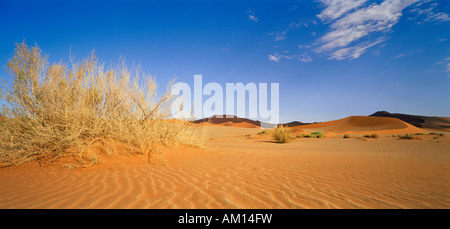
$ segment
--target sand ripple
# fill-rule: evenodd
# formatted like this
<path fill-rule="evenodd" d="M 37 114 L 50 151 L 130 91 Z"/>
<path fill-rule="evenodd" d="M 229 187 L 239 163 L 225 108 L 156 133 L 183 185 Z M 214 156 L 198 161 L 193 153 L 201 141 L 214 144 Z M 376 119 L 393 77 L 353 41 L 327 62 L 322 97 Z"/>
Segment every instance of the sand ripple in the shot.
<path fill-rule="evenodd" d="M 50 167 L 46 168 L 32 167 L 9 168 L 0 170 L 0 208 L 258 208 L 450 208 L 450 202 L 450 159 L 447 150 L 449 142 L 436 143 L 423 141 L 409 142 L 395 142 L 379 140 L 375 142 L 364 142 L 356 140 L 328 139 L 317 144 L 319 140 L 309 139 L 283 145 L 251 139 L 233 140 L 223 138 L 214 140 L 209 150 L 199 150 L 186 147 L 179 147 L 168 153 L 169 166 L 163 166 L 161 162 L 149 165 L 143 157 L 126 157 L 113 160 L 93 168 L 68 170 L 60 167 Z"/>

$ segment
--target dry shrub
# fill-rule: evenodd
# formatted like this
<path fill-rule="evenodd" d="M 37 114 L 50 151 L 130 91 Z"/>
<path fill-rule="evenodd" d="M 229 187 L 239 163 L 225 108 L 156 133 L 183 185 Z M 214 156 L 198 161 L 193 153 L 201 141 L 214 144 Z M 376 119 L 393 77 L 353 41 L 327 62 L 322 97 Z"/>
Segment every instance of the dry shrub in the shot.
<path fill-rule="evenodd" d="M 87 165 L 98 163 L 100 155 L 90 148 L 97 144 L 102 145 L 109 156 L 117 154 L 114 145 L 121 145 L 121 149 L 131 153 L 149 154 L 155 145 L 173 146 L 175 144 L 186 144 L 199 146 L 203 143 L 200 137 L 194 135 L 196 130 L 189 122 L 169 119 L 171 115 L 171 104 L 174 98 L 170 93 L 171 83 L 164 94 L 158 96 L 156 82 L 149 76 L 143 74 L 138 67 L 128 68 L 123 60 L 118 66 L 106 69 L 103 63 L 100 63 L 93 53 L 81 62 L 71 61 L 70 67 L 62 63 L 48 65 L 48 56 L 42 54 L 38 46 L 29 47 L 24 42 L 16 45 L 15 53 L 6 66 L 14 81 L 0 89 L 0 97 L 6 104 L 1 111 L 1 115 L 5 117 L 0 123 L 0 166 L 18 165 L 33 161 L 45 164 L 56 160 L 64 156 L 75 156 L 80 164 Z"/>
<path fill-rule="evenodd" d="M 290 134 L 292 134 L 292 129 L 288 127 L 283 127 L 285 126 L 281 125 L 276 128 L 273 129 L 271 133 L 274 140 L 278 143 L 285 143 L 290 142 L 294 137 Z"/>

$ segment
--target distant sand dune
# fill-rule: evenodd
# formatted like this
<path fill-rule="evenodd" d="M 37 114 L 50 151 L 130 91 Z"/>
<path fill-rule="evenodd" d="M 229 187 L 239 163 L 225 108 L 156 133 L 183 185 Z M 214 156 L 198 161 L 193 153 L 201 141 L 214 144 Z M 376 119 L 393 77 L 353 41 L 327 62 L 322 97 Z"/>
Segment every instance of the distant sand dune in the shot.
<path fill-rule="evenodd" d="M 423 133 L 428 132 L 424 129 L 433 130 L 441 130 L 445 131 L 450 130 L 450 118 L 444 117 L 433 117 L 412 115 L 394 114 L 382 111 L 384 112 L 377 112 L 369 116 L 352 116 L 337 120 L 309 124 L 296 121 L 284 124 L 283 125 L 293 128 L 294 133 L 308 133 L 318 131 L 326 132 L 330 134 L 334 134 L 357 133 L 362 134 L 366 133 L 389 134 Z M 261 128 L 262 122 L 235 116 L 228 117 L 216 115 L 212 117 L 193 121 L 193 123 L 204 125 L 225 126 L 232 127 L 255 128 Z M 272 124 L 266 124 L 267 127 L 275 125 Z"/>
<path fill-rule="evenodd" d="M 241 118 L 233 115 L 223 115 L 221 116 L 215 115 L 209 118 L 199 119 L 191 122 L 194 123 L 204 125 L 218 125 L 225 126 L 238 127 L 255 128 L 259 128 L 262 126 L 268 127 L 269 126 L 273 127 L 277 125 L 271 124 L 259 121 L 257 121 L 245 118 Z"/>
<path fill-rule="evenodd" d="M 359 116 L 351 116 L 346 118 L 327 122 L 317 123 L 299 126 L 292 128 L 297 132 L 302 131 L 319 131 L 337 133 L 367 133 L 390 134 L 417 133 L 425 133 L 427 132 L 419 128 L 413 126 L 407 123 L 395 118 L 381 117 Z"/>
<path fill-rule="evenodd" d="M 260 128 L 260 127 L 250 123 L 246 122 L 234 122 L 228 121 L 230 122 L 224 122 L 219 124 L 209 123 L 207 122 L 199 123 L 199 125 L 208 126 L 221 126 L 234 127 L 251 128 Z"/>
<path fill-rule="evenodd" d="M 258 128 L 260 127 L 253 124 L 245 122 L 237 123 L 230 122 L 226 122 L 224 123 L 219 124 L 217 125 L 228 126 L 236 127 L 253 128 Z"/>

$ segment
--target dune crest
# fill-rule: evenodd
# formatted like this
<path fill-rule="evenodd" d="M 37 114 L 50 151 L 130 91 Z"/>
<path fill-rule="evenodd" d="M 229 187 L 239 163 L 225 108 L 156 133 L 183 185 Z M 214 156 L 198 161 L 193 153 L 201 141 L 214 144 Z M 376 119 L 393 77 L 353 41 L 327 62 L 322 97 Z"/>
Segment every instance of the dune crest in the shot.
<path fill-rule="evenodd" d="M 250 119 L 237 117 L 238 116 L 227 116 L 225 115 L 221 116 L 215 115 L 209 118 L 206 118 L 193 121 L 191 122 L 193 123 L 206 125 L 210 124 L 215 125 L 225 126 L 236 127 L 255 128 L 259 128 L 261 125 L 261 121 L 255 121 Z"/>
<path fill-rule="evenodd" d="M 383 117 L 361 116 L 350 116 L 342 119 L 319 123 L 310 124 L 296 127 L 293 126 L 294 132 L 307 131 L 318 131 L 338 133 L 368 133 L 391 134 L 416 133 L 425 133 L 426 131 L 413 126 L 401 120 L 395 118 Z"/>

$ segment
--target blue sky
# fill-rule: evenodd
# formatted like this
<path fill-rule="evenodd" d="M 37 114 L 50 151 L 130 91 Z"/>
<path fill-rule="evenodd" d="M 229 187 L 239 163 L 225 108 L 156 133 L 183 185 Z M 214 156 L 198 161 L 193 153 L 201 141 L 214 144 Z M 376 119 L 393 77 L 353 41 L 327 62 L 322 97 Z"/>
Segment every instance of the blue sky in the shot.
<path fill-rule="evenodd" d="M 376 1 L 360 0 L 335 1 L 331 0 L 301 1 L 151 1 L 147 2 L 129 1 L 0 1 L 0 62 L 4 67 L 13 52 L 15 43 L 24 40 L 29 44 L 37 43 L 44 52 L 50 55 L 50 62 L 68 61 L 70 52 L 77 58 L 83 58 L 94 49 L 98 57 L 106 63 L 115 63 L 122 55 L 130 62 L 141 63 L 144 71 L 153 76 L 162 87 L 173 78 L 193 85 L 193 74 L 203 74 L 203 83 L 213 82 L 224 83 L 280 83 L 280 122 L 297 120 L 305 122 L 325 121 L 342 118 L 352 115 L 368 115 L 381 109 L 391 112 L 435 116 L 450 116 L 450 0 L 380 0 Z M 4 68 L 0 68 L 0 79 L 10 78 Z"/>

